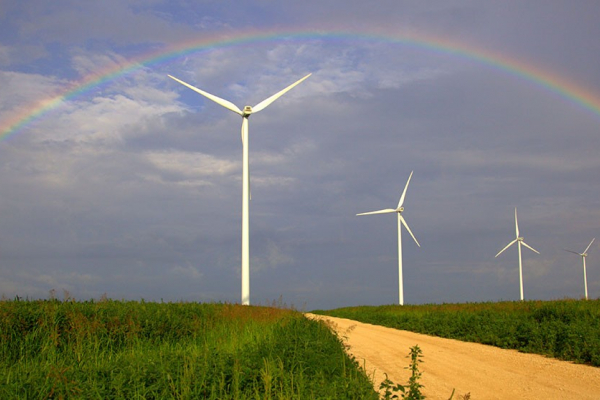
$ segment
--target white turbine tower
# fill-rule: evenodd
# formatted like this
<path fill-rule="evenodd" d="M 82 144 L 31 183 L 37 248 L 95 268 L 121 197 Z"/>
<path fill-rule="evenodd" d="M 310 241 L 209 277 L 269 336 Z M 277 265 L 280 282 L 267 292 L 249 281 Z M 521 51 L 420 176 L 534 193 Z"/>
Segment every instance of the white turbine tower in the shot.
<path fill-rule="evenodd" d="M 515 243 L 519 244 L 518 245 L 519 270 L 520 284 L 520 299 L 522 302 L 524 298 L 523 293 L 523 281 L 522 266 L 521 245 L 526 247 L 538 254 L 540 254 L 539 252 L 528 245 L 524 242 L 524 238 L 519 236 L 519 231 L 517 217 L 517 210 L 515 207 L 515 219 L 516 239 L 511 242 L 494 257 L 497 257 L 508 248 Z"/>
<path fill-rule="evenodd" d="M 586 258 L 588 255 L 587 253 L 593 242 L 594 242 L 595 238 L 593 238 L 582 254 L 574 251 L 564 249 L 567 251 L 578 255 L 581 256 L 583 265 L 584 281 L 585 295 L 585 299 L 588 300 L 588 290 L 587 283 L 586 262 Z"/>
<path fill-rule="evenodd" d="M 250 192 L 248 147 L 249 143 L 248 119 L 251 114 L 256 113 L 264 109 L 288 91 L 309 77 L 312 74 L 309 74 L 277 93 L 259 103 L 253 107 L 246 105 L 242 111 L 234 104 L 228 101 L 201 90 L 178 79 L 170 75 L 167 75 L 176 81 L 235 113 L 242 117 L 242 122 L 241 135 L 243 147 L 243 175 L 242 180 L 243 184 L 242 197 L 242 259 L 241 263 L 242 277 L 242 283 L 241 300 L 243 305 L 250 305 L 249 268 L 249 200 Z"/>
<path fill-rule="evenodd" d="M 403 284 L 402 259 L 401 225 L 403 225 L 411 235 L 416 244 L 420 247 L 420 245 L 416 239 L 402 215 L 401 215 L 404 210 L 403 205 L 407 189 L 413 173 L 411 172 L 397 207 L 396 209 L 385 209 L 376 211 L 357 214 L 357 216 L 390 213 L 397 213 L 398 235 L 398 254 L 399 276 L 399 304 L 404 305 Z"/>

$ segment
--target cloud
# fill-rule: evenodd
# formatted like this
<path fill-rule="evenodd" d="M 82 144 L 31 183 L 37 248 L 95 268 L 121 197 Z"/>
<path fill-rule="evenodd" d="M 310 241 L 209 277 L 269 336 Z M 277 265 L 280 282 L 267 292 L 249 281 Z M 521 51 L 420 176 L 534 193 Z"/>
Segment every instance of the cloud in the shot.
<path fill-rule="evenodd" d="M 2 66 L 9 65 L 11 61 L 10 52 L 9 46 L 5 46 L 0 44 L 0 66 Z"/>
<path fill-rule="evenodd" d="M 599 168 L 600 164 L 595 160 L 587 158 L 573 158 L 566 163 L 564 157 L 559 157 L 555 154 L 520 154 L 515 152 L 507 154 L 503 153 L 490 153 L 489 151 L 477 150 L 456 149 L 451 151 L 442 151 L 435 154 L 435 157 L 445 160 L 444 164 L 448 167 L 463 169 L 487 170 L 491 169 L 506 168 L 518 170 L 531 169 L 544 171 L 554 173 L 564 173 L 573 172 L 595 168 Z"/>
<path fill-rule="evenodd" d="M 357 40 L 352 42 L 352 46 L 332 46 L 321 40 L 309 41 L 305 44 L 299 46 L 294 42 L 278 44 L 265 51 L 251 47 L 245 48 L 229 48 L 217 49 L 199 58 L 189 55 L 179 62 L 184 71 L 178 78 L 209 92 L 232 101 L 242 107 L 246 104 L 255 104 L 282 89 L 308 73 L 314 73 L 311 77 L 277 101 L 278 105 L 292 102 L 299 98 L 311 97 L 343 93 L 355 96 L 368 98 L 372 96 L 372 88 L 395 88 L 415 82 L 435 79 L 451 72 L 453 67 L 440 63 L 435 67 L 430 66 L 432 57 L 420 53 L 417 57 L 398 46 L 393 53 L 386 48 Z M 398 67 L 398 61 L 407 55 L 411 56 L 411 63 L 405 67 Z M 375 69 L 372 60 L 382 58 Z"/>
<path fill-rule="evenodd" d="M 0 143 L 0 180 L 4 186 L 0 203 L 0 290 L 9 294 L 45 296 L 52 287 L 68 289 L 77 299 L 107 293 L 110 297 L 239 301 L 241 152 L 239 117 L 166 77 L 168 73 L 240 106 L 256 104 L 310 72 L 314 75 L 250 120 L 250 166 L 253 198 L 250 207 L 251 265 L 253 301 L 284 295 L 285 302 L 316 307 L 392 303 L 397 299 L 396 225 L 385 218 L 360 219 L 355 213 L 395 205 L 410 171 L 415 171 L 406 199 L 406 218 L 422 247 L 418 248 L 404 232 L 406 302 L 475 301 L 504 298 L 519 299 L 516 254 L 492 258 L 511 238 L 515 205 L 527 241 L 543 255 L 523 254 L 527 298 L 551 298 L 582 291 L 561 265 L 569 262 L 556 252 L 564 243 L 588 245 L 598 226 L 598 116 L 530 80 L 460 54 L 394 40 L 411 31 L 417 37 L 479 48 L 560 76 L 594 92 L 600 88 L 597 31 L 590 9 L 552 3 L 552 16 L 540 4 L 514 7 L 467 1 L 412 3 L 389 1 L 375 7 L 358 2 L 320 4 L 259 2 L 250 7 L 230 7 L 218 2 L 199 3 L 128 0 L 97 4 L 34 1 L 8 3 L 0 31 L 0 121 L 7 121 L 41 101 L 65 94 L 80 78 L 97 76 L 176 43 L 205 43 L 233 39 L 222 46 L 206 46 L 167 57 L 84 88 Z M 278 37 L 280 31 L 319 32 L 319 26 L 356 35 Z M 246 42 L 235 39 L 272 31 L 272 40 Z"/>
<path fill-rule="evenodd" d="M 294 258 L 287 254 L 284 248 L 271 240 L 267 240 L 266 247 L 262 252 L 261 250 L 262 256 L 251 256 L 252 270 L 254 272 L 263 272 L 267 270 L 284 267 L 295 264 Z"/>
<path fill-rule="evenodd" d="M 100 71 L 113 71 L 121 69 L 128 66 L 129 62 L 126 58 L 111 51 L 99 53 L 95 52 L 84 51 L 81 49 L 77 49 L 71 57 L 71 66 L 81 77 L 91 74 L 96 74 Z"/>
<path fill-rule="evenodd" d="M 0 111 L 4 120 L 10 116 L 9 112 L 17 112 L 22 108 L 31 109 L 31 104 L 37 104 L 40 99 L 51 97 L 57 93 L 63 86 L 65 82 L 51 76 L 8 71 L 0 71 L 0 86 L 2 86 L 2 96 L 0 96 Z"/>
<path fill-rule="evenodd" d="M 163 43 L 170 40 L 181 40 L 192 34 L 194 30 L 184 24 L 174 24 L 165 13 L 151 11 L 157 5 L 150 2 L 142 3 L 135 1 L 119 1 L 109 0 L 102 5 L 91 3 L 79 3 L 75 6 L 69 1 L 60 1 L 50 5 L 42 1 L 35 1 L 21 8 L 21 12 L 27 13 L 27 18 L 20 21 L 19 34 L 32 40 L 43 37 L 45 41 L 54 42 L 58 41 L 63 44 L 83 44 L 90 40 L 98 42 L 108 41 L 122 45 L 141 42 L 148 43 Z"/>
<path fill-rule="evenodd" d="M 203 277 L 203 275 L 198 269 L 194 267 L 190 264 L 184 266 L 176 265 L 170 268 L 170 272 L 184 279 L 188 279 L 197 280 Z"/>
<path fill-rule="evenodd" d="M 76 294 L 79 299 L 87 299 L 93 293 L 84 289 L 103 281 L 99 276 L 92 274 L 73 272 L 52 271 L 52 273 L 46 273 L 39 271 L 34 271 L 29 268 L 18 272 L 8 276 L 8 281 L 0 283 L 0 293 L 10 298 L 18 295 L 23 297 L 23 293 L 15 288 L 24 286 L 28 287 L 27 294 L 30 298 L 48 298 L 51 290 L 58 291 L 65 291 L 65 293 Z"/>
<path fill-rule="evenodd" d="M 153 152 L 147 152 L 144 156 L 156 169 L 156 178 L 161 182 L 173 182 L 178 184 L 198 186 L 207 185 L 213 185 L 212 178 L 222 176 L 230 175 L 240 169 L 239 163 L 226 159 L 221 159 L 211 155 L 195 152 L 189 152 L 170 150 L 169 151 Z"/>
<path fill-rule="evenodd" d="M 115 93 L 113 88 L 107 88 L 105 93 L 92 93 L 92 97 L 81 97 L 69 100 L 61 106 L 61 111 L 56 118 L 47 119 L 36 127 L 35 139 L 38 141 L 87 143 L 88 145 L 97 144 L 102 144 L 106 146 L 113 146 L 147 133 L 149 128 L 153 126 L 164 126 L 162 118 L 170 113 L 181 113 L 185 110 L 176 99 L 176 94 L 150 86 L 152 75 L 146 74 L 145 80 L 139 74 L 137 79 L 119 81 L 119 92 Z M 23 78 L 23 81 L 31 80 Z"/>

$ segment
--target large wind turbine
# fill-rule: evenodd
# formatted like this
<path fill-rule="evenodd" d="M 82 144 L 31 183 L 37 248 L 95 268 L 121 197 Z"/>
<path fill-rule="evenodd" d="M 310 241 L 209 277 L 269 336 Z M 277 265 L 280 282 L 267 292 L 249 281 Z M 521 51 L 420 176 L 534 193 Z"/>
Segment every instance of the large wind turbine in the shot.
<path fill-rule="evenodd" d="M 386 209 L 375 211 L 357 214 L 357 216 L 376 214 L 393 213 L 397 213 L 398 233 L 398 254 L 399 276 L 399 304 L 404 305 L 403 286 L 402 257 L 401 225 L 403 225 L 411 235 L 416 244 L 420 247 L 420 245 L 416 239 L 402 215 L 401 215 L 404 210 L 403 205 L 407 189 L 413 173 L 411 172 L 396 209 Z"/>
<path fill-rule="evenodd" d="M 586 258 L 588 254 L 587 253 L 593 242 L 594 242 L 595 238 L 593 238 L 582 254 L 574 251 L 564 249 L 567 251 L 578 255 L 581 256 L 583 265 L 584 280 L 585 294 L 585 299 L 588 300 L 588 290 L 587 283 L 586 262 Z"/>
<path fill-rule="evenodd" d="M 235 113 L 242 117 L 241 137 L 243 146 L 243 173 L 242 182 L 243 186 L 242 195 L 242 257 L 241 261 L 242 279 L 241 301 L 243 305 L 250 305 L 249 284 L 249 200 L 250 192 L 248 147 L 249 143 L 248 119 L 251 114 L 256 113 L 264 109 L 288 91 L 309 77 L 312 74 L 309 74 L 277 93 L 259 103 L 253 107 L 246 105 L 242 111 L 235 104 L 199 89 L 180 80 L 170 75 L 167 75 L 176 81 Z"/>
<path fill-rule="evenodd" d="M 515 206 L 515 219 L 516 239 L 511 242 L 494 257 L 497 257 L 508 248 L 515 243 L 519 244 L 518 245 L 519 268 L 520 286 L 520 299 L 522 302 L 524 298 L 523 293 L 523 281 L 522 266 L 521 245 L 526 247 L 538 254 L 540 254 L 539 252 L 528 245 L 524 242 L 524 238 L 519 236 L 519 231 L 517 217 L 517 210 Z"/>

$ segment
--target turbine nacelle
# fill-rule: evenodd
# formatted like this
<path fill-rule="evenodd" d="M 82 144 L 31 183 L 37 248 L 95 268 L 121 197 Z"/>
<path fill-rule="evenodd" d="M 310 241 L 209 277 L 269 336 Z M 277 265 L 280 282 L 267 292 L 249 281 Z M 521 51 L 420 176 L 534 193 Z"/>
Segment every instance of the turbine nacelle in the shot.
<path fill-rule="evenodd" d="M 566 249 L 565 250 L 571 253 L 576 254 L 584 258 L 588 256 L 588 251 L 595 240 L 595 238 L 593 238 L 589 244 L 584 251 L 584 252 L 581 253 L 574 251 Z"/>
<path fill-rule="evenodd" d="M 250 106 L 245 106 L 243 110 L 242 111 L 243 117 L 247 117 L 251 115 L 253 111 L 252 107 Z"/>
<path fill-rule="evenodd" d="M 398 213 L 402 213 L 404 211 L 404 207 L 400 207 L 396 209 L 397 214 Z"/>

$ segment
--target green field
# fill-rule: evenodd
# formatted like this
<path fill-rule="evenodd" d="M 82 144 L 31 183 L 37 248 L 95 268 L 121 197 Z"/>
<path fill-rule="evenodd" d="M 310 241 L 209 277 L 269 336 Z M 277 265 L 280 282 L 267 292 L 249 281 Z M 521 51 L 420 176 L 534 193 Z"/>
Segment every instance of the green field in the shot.
<path fill-rule="evenodd" d="M 29 301 L 0 301 L 0 399 L 196 399 L 377 399 L 371 383 L 355 362 L 344 353 L 343 343 L 323 324 L 307 319 L 297 311 L 272 307 L 243 306 L 230 304 L 162 303 L 105 300 L 84 302 L 51 300 Z M 444 337 L 476 342 L 600 366 L 600 300 L 582 301 L 543 301 L 397 306 L 365 306 L 313 312 Z"/>
<path fill-rule="evenodd" d="M 341 341 L 322 324 L 305 318 L 299 312 L 271 307 L 244 306 L 228 304 L 164 303 L 116 301 L 83 302 L 50 300 L 42 301 L 0 301 L 0 399 L 65 399 L 69 398 L 108 399 L 377 399 L 371 383 L 360 370 L 357 363 L 344 353 Z"/>
<path fill-rule="evenodd" d="M 553 301 L 498 302 L 407 306 L 373 306 L 351 307 L 325 311 L 321 310 L 313 311 L 314 313 L 357 320 L 363 322 L 432 335 L 436 336 L 492 345 L 504 348 L 545 355 L 560 359 L 600 366 L 600 300 L 560 300 Z"/>

